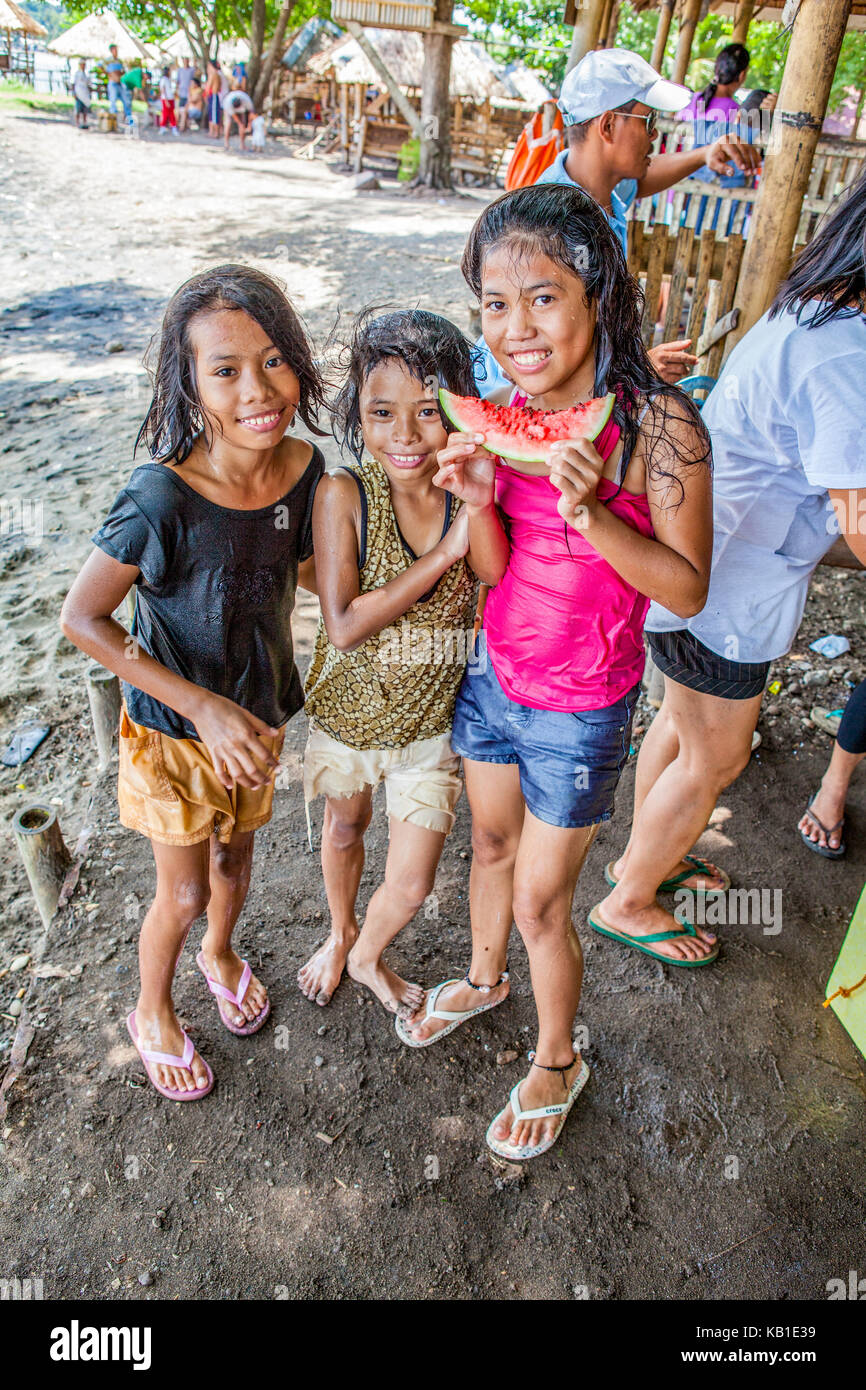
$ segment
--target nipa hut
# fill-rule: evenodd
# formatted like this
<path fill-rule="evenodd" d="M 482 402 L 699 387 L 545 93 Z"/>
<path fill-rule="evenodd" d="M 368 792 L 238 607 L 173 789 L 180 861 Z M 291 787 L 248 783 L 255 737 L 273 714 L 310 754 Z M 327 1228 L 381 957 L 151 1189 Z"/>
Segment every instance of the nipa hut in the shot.
<path fill-rule="evenodd" d="M 27 38 L 37 38 L 46 36 L 48 31 L 12 0 L 0 0 L 0 30 L 6 31 L 7 49 L 6 54 L 0 54 L 0 71 L 12 72 L 13 68 L 12 32 L 22 34 L 24 39 L 24 69 L 29 73 L 30 65 Z"/>
<path fill-rule="evenodd" d="M 341 146 L 347 159 L 359 171 L 367 161 L 399 162 L 401 149 L 412 135 L 375 67 L 354 38 L 348 35 L 309 59 L 301 78 L 288 74 L 279 100 L 290 103 L 290 119 L 295 120 L 298 100 L 318 102 L 323 121 L 331 127 L 332 144 Z M 508 148 L 518 136 L 530 114 L 553 96 L 538 77 L 522 64 L 503 65 L 496 62 L 479 42 L 462 40 L 453 45 L 450 79 L 452 168 L 457 175 L 493 182 Z M 418 32 L 386 29 L 366 29 L 366 36 L 378 53 L 393 80 L 415 109 L 419 111 L 424 58 L 422 37 Z"/>

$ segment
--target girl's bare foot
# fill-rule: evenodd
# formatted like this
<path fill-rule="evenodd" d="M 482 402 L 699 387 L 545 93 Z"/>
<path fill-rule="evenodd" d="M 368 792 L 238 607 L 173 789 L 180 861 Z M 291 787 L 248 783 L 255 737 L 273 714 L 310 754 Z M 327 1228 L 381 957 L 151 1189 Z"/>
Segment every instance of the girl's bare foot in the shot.
<path fill-rule="evenodd" d="M 482 993 L 480 989 L 473 988 L 462 979 L 449 985 L 441 991 L 436 1002 L 436 1008 L 445 1012 L 463 1012 L 477 1008 L 484 1003 L 492 1005 L 502 1003 L 508 995 L 510 986 L 507 980 L 490 986 L 488 993 Z M 428 991 L 425 992 L 417 1011 L 419 1021 L 411 1020 L 408 1024 L 408 1030 L 414 1038 L 420 1041 L 428 1039 L 448 1025 L 446 1021 L 433 1018 L 422 1021 Z"/>
<path fill-rule="evenodd" d="M 337 934 L 332 930 L 328 937 L 299 971 L 297 977 L 299 987 L 306 998 L 322 1007 L 329 1003 L 345 969 L 348 955 L 359 934 L 356 928 L 349 933 Z"/>
<path fill-rule="evenodd" d="M 404 980 L 388 968 L 381 959 L 368 960 L 361 956 L 356 945 L 349 954 L 347 961 L 347 971 L 352 979 L 364 985 L 374 993 L 388 1012 L 395 1013 L 404 1019 L 410 1018 L 417 1010 L 424 998 L 424 991 L 421 986 Z"/>
<path fill-rule="evenodd" d="M 256 976 L 252 975 L 240 1005 L 236 1006 L 219 995 L 214 996 L 224 1020 L 240 1028 L 258 1019 L 266 1005 L 268 997 L 266 989 Z M 219 983 L 236 995 L 243 970 L 243 961 L 231 948 L 217 954 L 208 949 L 205 938 L 201 948 L 208 974 Z"/>
<path fill-rule="evenodd" d="M 603 924 L 638 941 L 641 937 L 667 931 L 674 931 L 683 924 L 656 903 L 637 909 L 623 908 L 617 900 L 614 891 L 597 905 Z M 652 943 L 652 950 L 671 959 L 688 960 L 698 960 L 713 954 L 718 941 L 712 931 L 702 926 L 696 926 L 696 936 L 684 934 L 664 941 Z"/>
<path fill-rule="evenodd" d="M 184 1036 L 175 1013 L 170 1003 L 160 1010 L 152 1013 L 146 1013 L 139 1003 L 135 1011 L 135 1025 L 142 1050 L 182 1057 L 185 1045 Z M 150 1063 L 151 1072 L 155 1080 L 166 1089 L 185 1092 L 203 1089 L 208 1085 L 208 1074 L 199 1053 L 195 1051 L 189 1068 Z"/>
<path fill-rule="evenodd" d="M 701 873 L 684 860 L 681 860 L 665 875 L 666 879 L 672 879 L 682 874 L 688 875 L 678 886 L 682 888 L 697 890 L 704 893 L 713 892 L 727 892 L 728 883 L 715 864 L 701 856 L 701 860 L 711 872 L 710 876 Z M 625 859 L 621 858 L 612 865 L 613 876 L 618 882 L 625 870 Z"/>
<path fill-rule="evenodd" d="M 564 1071 L 549 1071 L 533 1066 L 525 1079 L 521 1082 L 518 1097 L 521 1110 L 528 1111 L 562 1103 L 567 1100 L 569 1091 L 581 1066 L 581 1058 L 579 1054 L 575 1056 L 574 1064 Z M 501 1142 L 506 1142 L 517 1147 L 535 1147 L 552 1137 L 561 1116 L 554 1116 L 521 1121 L 515 1124 L 510 1101 L 492 1130 L 493 1137 Z"/>

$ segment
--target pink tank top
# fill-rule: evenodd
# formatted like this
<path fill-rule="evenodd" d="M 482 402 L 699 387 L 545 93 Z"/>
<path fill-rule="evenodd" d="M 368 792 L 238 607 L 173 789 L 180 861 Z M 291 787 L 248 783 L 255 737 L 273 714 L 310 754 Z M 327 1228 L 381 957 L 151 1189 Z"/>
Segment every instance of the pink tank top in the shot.
<path fill-rule="evenodd" d="M 644 669 L 643 624 L 650 601 L 627 583 L 578 531 L 566 526 L 556 507 L 560 495 L 547 476 L 526 475 L 500 460 L 497 465 L 496 498 L 510 537 L 510 558 L 504 578 L 488 595 L 484 619 L 488 653 L 499 682 L 511 700 L 530 707 L 563 712 L 602 709 L 616 702 L 638 682 Z M 623 521 L 644 536 L 654 535 L 647 496 L 629 493 L 608 479 L 600 480 L 596 495 Z M 594 443 L 605 461 L 613 452 L 621 435 L 612 418 Z M 522 406 L 527 398 L 514 391 L 510 404 Z M 620 464 L 620 479 L 628 462 Z"/>

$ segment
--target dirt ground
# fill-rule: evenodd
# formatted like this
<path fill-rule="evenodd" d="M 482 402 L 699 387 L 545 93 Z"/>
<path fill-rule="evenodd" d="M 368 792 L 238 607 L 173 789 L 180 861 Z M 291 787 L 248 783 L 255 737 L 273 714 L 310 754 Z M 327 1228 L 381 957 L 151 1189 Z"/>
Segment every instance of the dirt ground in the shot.
<path fill-rule="evenodd" d="M 396 190 L 359 194 L 338 170 L 290 157 L 287 146 L 244 159 L 201 142 L 77 133 L 66 121 L 7 112 L 1 115 L 0 443 L 4 524 L 0 538 L 0 736 L 36 717 L 53 732 L 29 764 L 0 773 L 3 818 L 29 799 L 54 801 L 70 846 L 84 829 L 80 882 L 44 936 L 9 836 L 4 837 L 0 938 L 0 1071 L 13 1061 L 1 1147 L 3 1278 L 43 1278 L 46 1298 L 824 1299 L 827 1280 L 866 1270 L 862 1165 L 865 1064 L 831 1012 L 820 1008 L 827 979 L 866 874 L 866 786 L 852 786 L 845 861 L 831 864 L 801 846 L 795 823 L 829 756 L 830 741 L 806 721 L 811 702 L 836 707 L 866 670 L 866 577 L 820 570 L 794 652 L 779 664 L 760 726 L 764 743 L 717 809 L 700 847 L 725 865 L 737 886 L 781 893 L 781 930 L 757 920 L 725 927 L 717 966 L 680 973 L 583 931 L 587 979 L 580 1013 L 593 1078 L 552 1154 L 520 1168 L 497 1166 L 482 1142 L 486 1126 L 524 1070 L 535 1017 L 524 950 L 513 941 L 511 1001 L 427 1051 L 403 1049 L 387 1016 L 359 988 L 345 982 L 324 1012 L 300 997 L 293 977 L 324 931 L 326 910 L 317 857 L 308 851 L 299 776 L 304 717 L 291 722 L 272 825 L 260 833 L 254 881 L 237 940 L 273 993 L 273 1021 L 253 1040 L 235 1040 L 222 1028 L 187 947 L 176 986 L 180 1012 L 217 1074 L 217 1090 L 200 1106 L 167 1105 L 147 1086 L 123 1024 L 135 1000 L 136 934 L 154 880 L 148 843 L 117 825 L 111 774 L 98 779 L 83 678 L 86 662 L 58 633 L 57 610 L 96 525 L 131 467 L 131 444 L 147 398 L 139 359 L 170 291 L 194 269 L 236 257 L 281 275 L 321 344 L 336 317 L 370 302 L 434 306 L 468 329 L 468 295 L 458 270 L 462 242 L 485 194 L 437 200 Z M 463 802 L 429 905 L 394 947 L 394 967 L 427 984 L 463 971 L 467 959 L 469 815 Z M 577 925 L 603 892 L 602 866 L 626 836 L 634 760 L 620 788 L 617 816 L 594 846 L 574 901 Z M 365 901 L 381 876 L 387 839 L 379 803 L 361 893 Z M 853 651 L 831 664 L 807 650 L 815 635 L 843 631 Z M 299 663 L 309 659 L 316 605 L 305 600 L 297 618 Z M 42 504 L 42 535 L 6 523 Z M 635 744 L 653 712 L 640 702 Z M 29 966 L 6 973 L 22 952 Z"/>

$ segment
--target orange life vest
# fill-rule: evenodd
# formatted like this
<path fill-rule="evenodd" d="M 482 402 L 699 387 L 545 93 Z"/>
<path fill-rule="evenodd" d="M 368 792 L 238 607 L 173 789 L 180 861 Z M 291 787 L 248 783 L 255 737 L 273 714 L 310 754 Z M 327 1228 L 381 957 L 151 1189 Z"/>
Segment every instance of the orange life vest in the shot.
<path fill-rule="evenodd" d="M 540 176 L 553 162 L 557 155 L 565 146 L 564 127 L 561 112 L 556 107 L 553 123 L 548 131 L 544 132 L 544 116 L 542 111 L 537 112 L 521 133 L 506 173 L 505 186 L 507 191 L 534 184 Z"/>

